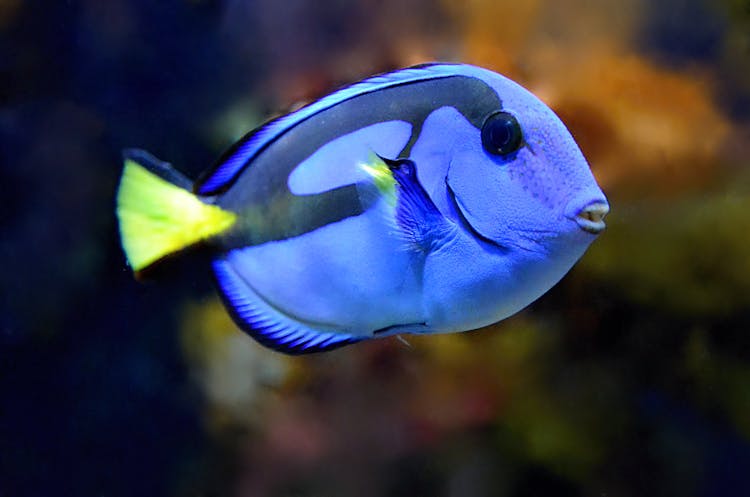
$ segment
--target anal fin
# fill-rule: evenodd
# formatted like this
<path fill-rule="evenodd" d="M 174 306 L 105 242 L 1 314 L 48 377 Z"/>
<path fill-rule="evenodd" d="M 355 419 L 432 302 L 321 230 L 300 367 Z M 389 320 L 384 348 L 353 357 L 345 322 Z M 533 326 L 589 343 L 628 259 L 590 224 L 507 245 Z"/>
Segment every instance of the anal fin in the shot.
<path fill-rule="evenodd" d="M 302 323 L 287 316 L 267 302 L 250 286 L 234 268 L 229 260 L 221 258 L 214 261 L 213 269 L 218 288 L 227 307 L 238 325 L 253 338 L 262 344 L 274 350 L 288 354 L 303 354 L 330 350 L 360 341 L 365 338 L 335 331 L 322 329 Z"/>

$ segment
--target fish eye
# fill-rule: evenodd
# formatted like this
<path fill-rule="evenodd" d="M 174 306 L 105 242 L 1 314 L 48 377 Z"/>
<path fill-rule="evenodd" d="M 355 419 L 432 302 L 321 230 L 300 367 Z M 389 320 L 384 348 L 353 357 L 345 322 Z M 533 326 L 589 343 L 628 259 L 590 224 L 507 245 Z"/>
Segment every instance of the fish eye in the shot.
<path fill-rule="evenodd" d="M 482 144 L 486 151 L 494 155 L 507 155 L 519 149 L 523 140 L 522 132 L 519 124 L 516 118 L 510 113 L 503 111 L 498 111 L 491 114 L 485 119 L 481 132 Z"/>

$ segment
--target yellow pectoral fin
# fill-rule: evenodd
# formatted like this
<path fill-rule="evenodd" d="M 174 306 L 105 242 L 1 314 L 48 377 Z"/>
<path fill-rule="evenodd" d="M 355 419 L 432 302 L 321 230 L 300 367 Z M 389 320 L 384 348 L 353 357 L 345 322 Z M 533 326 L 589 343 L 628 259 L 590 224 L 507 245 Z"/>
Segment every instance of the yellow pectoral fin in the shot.
<path fill-rule="evenodd" d="M 116 210 L 119 221 L 121 240 L 128 262 L 134 271 L 140 271 L 165 256 L 223 232 L 233 225 L 236 220 L 236 214 L 203 202 L 194 194 L 163 179 L 132 159 L 126 159 L 117 197 L 117 206 Z"/>
<path fill-rule="evenodd" d="M 359 165 L 371 178 L 381 195 L 385 198 L 389 205 L 395 206 L 396 202 L 396 182 L 391 171 L 385 162 L 376 154 L 371 152 L 366 162 Z"/>

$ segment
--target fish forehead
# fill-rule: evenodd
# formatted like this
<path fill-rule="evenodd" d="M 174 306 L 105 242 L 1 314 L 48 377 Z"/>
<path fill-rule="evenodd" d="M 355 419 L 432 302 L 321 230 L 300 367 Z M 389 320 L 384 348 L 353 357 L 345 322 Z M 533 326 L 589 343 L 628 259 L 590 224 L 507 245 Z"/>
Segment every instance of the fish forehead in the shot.
<path fill-rule="evenodd" d="M 273 227 L 253 243 L 284 239 L 304 234 L 333 222 L 361 214 L 369 206 L 363 205 L 356 191 L 356 185 L 344 182 L 330 190 L 312 195 L 294 195 L 289 189 L 289 175 L 303 162 L 329 143 L 356 131 L 378 123 L 393 121 L 407 122 L 411 127 L 411 137 L 398 155 L 406 158 L 422 132 L 422 125 L 429 115 L 437 109 L 445 107 L 453 108 L 478 130 L 488 113 L 501 107 L 502 103 L 496 91 L 484 80 L 469 72 L 398 85 L 363 94 L 341 102 L 305 119 L 289 129 L 268 145 L 239 176 L 229 190 L 218 199 L 217 203 L 224 208 L 240 212 L 253 209 L 258 219 L 273 219 Z M 355 157 L 336 157 L 342 168 L 354 167 L 362 155 Z M 379 147 L 376 139 L 372 146 L 376 152 Z M 301 221 L 297 215 L 302 211 L 306 214 Z M 342 174 L 343 179 L 351 175 Z"/>
<path fill-rule="evenodd" d="M 511 163 L 507 169 L 509 179 L 519 186 L 547 209 L 562 218 L 570 214 L 567 210 L 572 205 L 577 209 L 592 201 L 603 200 L 604 196 L 596 182 L 586 159 L 571 133 L 555 112 L 538 98 L 512 81 L 503 78 L 502 85 L 519 91 L 508 91 L 504 97 L 505 110 L 516 116 L 522 129 L 525 145 L 518 155 L 518 160 Z"/>
<path fill-rule="evenodd" d="M 553 175 L 557 186 L 554 190 L 570 193 L 595 183 L 588 164 L 569 130 L 553 110 L 534 94 L 517 83 L 499 74 L 480 68 L 472 68 L 471 72 L 480 77 L 499 94 L 503 102 L 503 110 L 515 115 L 522 129 L 527 147 L 537 159 L 535 168 L 516 170 L 520 180 L 528 179 L 543 170 Z"/>
<path fill-rule="evenodd" d="M 524 140 L 533 153 L 543 152 L 545 161 L 555 165 L 571 179 L 571 183 L 575 183 L 578 176 L 583 175 L 588 179 L 590 169 L 571 133 L 559 117 L 547 104 L 521 85 L 502 75 L 480 67 L 461 65 L 456 67 L 456 73 L 474 77 L 483 81 L 496 92 L 502 102 L 501 109 L 512 114 L 519 120 L 524 136 Z M 477 142 L 470 145 L 478 152 L 482 143 Z"/>

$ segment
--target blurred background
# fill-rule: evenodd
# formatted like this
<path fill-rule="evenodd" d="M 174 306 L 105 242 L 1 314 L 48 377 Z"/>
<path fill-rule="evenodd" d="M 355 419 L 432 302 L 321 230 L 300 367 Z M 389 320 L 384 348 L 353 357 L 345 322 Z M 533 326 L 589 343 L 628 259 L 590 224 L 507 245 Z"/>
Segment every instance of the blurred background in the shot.
<path fill-rule="evenodd" d="M 608 496 L 750 496 L 750 2 L 746 0 L 526 0 L 282 0 L 0 0 L 0 285 L 0 496 Z M 430 60 L 461 61 L 485 66 L 514 78 L 545 100 L 567 122 L 613 206 L 606 231 L 562 283 L 519 315 L 482 331 L 456 335 L 375 341 L 313 356 L 289 358 L 263 348 L 234 328 L 213 291 L 207 269 L 187 262 L 156 282 L 135 283 L 120 251 L 113 209 L 123 147 L 143 147 L 195 177 L 237 138 L 272 115 L 367 75 Z"/>

